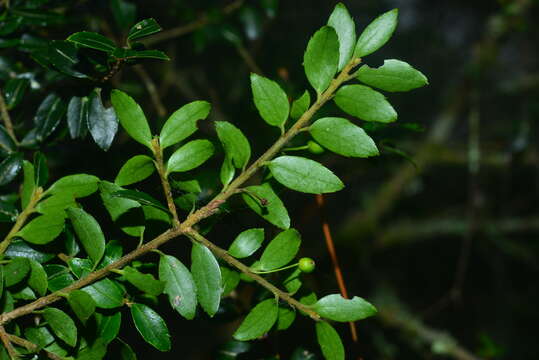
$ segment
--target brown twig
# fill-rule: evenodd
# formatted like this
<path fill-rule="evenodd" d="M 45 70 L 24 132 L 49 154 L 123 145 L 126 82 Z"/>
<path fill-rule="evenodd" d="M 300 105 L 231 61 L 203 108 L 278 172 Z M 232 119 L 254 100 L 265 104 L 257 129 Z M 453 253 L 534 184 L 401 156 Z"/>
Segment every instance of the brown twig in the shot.
<path fill-rule="evenodd" d="M 210 17 L 206 14 L 202 14 L 199 18 L 188 24 L 164 31 L 154 35 L 142 41 L 146 46 L 151 45 L 185 35 L 205 26 L 211 22 Z M 222 14 L 229 15 L 238 10 L 243 4 L 245 0 L 236 0 L 222 9 Z"/>
<path fill-rule="evenodd" d="M 6 130 L 16 145 L 17 143 L 18 145 L 18 141 L 15 134 L 13 125 L 8 111 L 7 108 L 4 97 L 0 88 L 0 113 L 2 117 L 2 119 L 5 125 Z"/>
<path fill-rule="evenodd" d="M 349 299 L 348 293 L 339 262 L 335 246 L 332 237 L 331 231 L 325 212 L 325 205 L 324 196 L 320 194 L 316 194 L 316 202 L 318 206 L 320 212 L 322 223 L 322 228 L 325 241 L 327 248 L 329 254 L 331 259 L 336 280 L 341 294 L 345 299 Z M 349 322 L 351 336 L 354 343 L 358 341 L 357 329 L 355 322 Z"/>
<path fill-rule="evenodd" d="M 13 359 L 18 359 L 19 355 L 15 348 L 13 346 L 9 337 L 9 335 L 5 330 L 4 326 L 0 325 L 0 339 L 8 352 L 10 358 Z"/>
<path fill-rule="evenodd" d="M 31 342 L 27 340 L 14 335 L 9 334 L 8 337 L 11 342 L 24 347 L 29 351 L 36 353 L 40 351 L 40 347 L 38 345 Z M 55 353 L 49 351 L 43 350 L 47 356 L 49 358 L 53 360 L 63 360 L 64 358 L 55 354 Z"/>
<path fill-rule="evenodd" d="M 155 159 L 155 163 L 158 174 L 159 174 L 165 196 L 166 197 L 167 205 L 173 217 L 173 224 L 174 228 L 179 228 L 180 222 L 177 211 L 172 194 L 170 183 L 168 182 L 166 170 L 163 159 L 163 154 L 162 149 L 159 143 L 159 140 L 156 136 L 152 141 L 152 149 L 154 153 Z"/>

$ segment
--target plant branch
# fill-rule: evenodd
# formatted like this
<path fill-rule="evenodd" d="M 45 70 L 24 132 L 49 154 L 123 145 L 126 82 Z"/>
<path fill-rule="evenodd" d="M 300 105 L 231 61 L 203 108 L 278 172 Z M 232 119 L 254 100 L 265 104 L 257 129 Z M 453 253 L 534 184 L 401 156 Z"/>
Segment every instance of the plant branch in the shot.
<path fill-rule="evenodd" d="M 14 335 L 8 334 L 9 339 L 11 342 L 24 347 L 29 351 L 32 352 L 37 353 L 41 350 L 40 349 L 39 345 L 33 343 L 27 340 Z M 54 353 L 47 351 L 43 349 L 44 352 L 46 353 L 47 357 L 53 360 L 63 360 L 64 358 L 59 356 Z"/>
<path fill-rule="evenodd" d="M 313 320 L 320 320 L 320 315 L 314 311 L 311 307 L 301 303 L 288 294 L 288 293 L 281 290 L 276 287 L 261 276 L 251 271 L 250 268 L 232 256 L 225 250 L 216 245 L 212 242 L 204 237 L 194 230 L 186 230 L 186 234 L 193 240 L 202 244 L 211 250 L 214 254 L 242 272 L 268 290 L 277 297 L 285 301 L 293 307 L 308 314 Z"/>
<path fill-rule="evenodd" d="M 19 359 L 19 355 L 15 348 L 13 346 L 11 342 L 10 338 L 8 334 L 5 330 L 4 326 L 0 325 L 0 338 L 9 355 L 10 359 Z"/>
<path fill-rule="evenodd" d="M 1 90 L 0 91 L 0 113 L 2 117 L 2 119 L 5 125 L 6 130 L 9 135 L 15 143 L 15 144 L 19 144 L 19 143 L 16 137 L 11 119 L 8 111 L 7 108 L 4 97 Z"/>
<path fill-rule="evenodd" d="M 173 217 L 173 222 L 174 228 L 178 228 L 180 225 L 179 219 L 172 195 L 170 184 L 168 180 L 166 170 L 163 159 L 162 149 L 160 146 L 158 137 L 155 137 L 152 141 L 152 148 L 154 153 L 155 159 L 155 163 L 158 173 L 159 174 L 169 210 Z"/>
<path fill-rule="evenodd" d="M 29 202 L 25 209 L 19 214 L 15 223 L 9 232 L 0 244 L 0 259 L 7 249 L 10 244 L 12 240 L 18 232 L 23 226 L 28 218 L 34 211 L 36 205 L 40 199 L 43 193 L 43 188 L 39 187 L 34 189 Z"/>

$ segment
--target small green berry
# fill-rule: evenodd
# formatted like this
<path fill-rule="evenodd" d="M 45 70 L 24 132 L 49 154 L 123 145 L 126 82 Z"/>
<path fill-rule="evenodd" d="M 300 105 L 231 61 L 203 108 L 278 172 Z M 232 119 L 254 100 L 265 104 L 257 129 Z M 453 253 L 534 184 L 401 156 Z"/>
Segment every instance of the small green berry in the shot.
<path fill-rule="evenodd" d="M 300 270 L 301 271 L 305 273 L 310 273 L 314 271 L 315 267 L 315 262 L 312 258 L 304 257 L 299 260 L 299 262 L 298 266 Z"/>
<path fill-rule="evenodd" d="M 307 144 L 308 148 L 309 151 L 314 154 L 320 154 L 324 152 L 325 150 L 324 148 L 317 143 L 311 140 L 309 140 Z"/>

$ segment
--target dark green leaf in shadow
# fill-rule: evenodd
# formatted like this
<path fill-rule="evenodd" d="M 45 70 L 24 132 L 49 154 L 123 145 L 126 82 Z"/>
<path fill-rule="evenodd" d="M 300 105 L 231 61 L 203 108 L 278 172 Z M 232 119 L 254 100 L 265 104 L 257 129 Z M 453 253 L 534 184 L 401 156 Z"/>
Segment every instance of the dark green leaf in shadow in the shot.
<path fill-rule="evenodd" d="M 107 151 L 110 147 L 118 129 L 118 120 L 115 111 L 112 107 L 107 109 L 104 106 L 101 99 L 100 92 L 94 91 L 89 95 L 88 128 L 94 140 L 99 147 L 105 151 Z"/>

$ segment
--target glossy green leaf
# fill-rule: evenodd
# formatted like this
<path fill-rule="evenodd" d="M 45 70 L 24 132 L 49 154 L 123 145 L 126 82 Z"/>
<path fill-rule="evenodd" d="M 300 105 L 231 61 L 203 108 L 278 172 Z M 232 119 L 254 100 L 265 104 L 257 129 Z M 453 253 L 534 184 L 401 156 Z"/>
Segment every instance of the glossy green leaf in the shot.
<path fill-rule="evenodd" d="M 340 179 L 328 169 L 316 161 L 300 157 L 292 156 L 281 156 L 271 161 L 268 165 L 272 174 L 278 182 L 291 189 L 302 192 L 315 194 L 335 192 L 341 190 L 344 186 Z"/>
<path fill-rule="evenodd" d="M 197 121 L 206 118 L 210 111 L 211 107 L 210 103 L 203 101 L 194 101 L 183 106 L 177 110 L 168 118 L 163 127 L 160 134 L 160 145 L 163 149 L 170 146 L 178 143 L 193 134 L 197 129 Z"/>
<path fill-rule="evenodd" d="M 222 279 L 222 284 L 223 288 L 222 295 L 220 296 L 224 297 L 226 296 L 236 288 L 240 281 L 240 274 L 236 271 L 223 266 L 220 267 L 220 268 Z"/>
<path fill-rule="evenodd" d="M 387 123 L 397 120 L 397 113 L 391 105 L 382 94 L 369 87 L 362 85 L 347 85 L 340 88 L 337 92 L 334 98 L 335 103 L 344 111 L 349 114 L 363 120 Z"/>
<path fill-rule="evenodd" d="M 356 43 L 355 24 L 345 5 L 339 2 L 334 9 L 328 21 L 328 25 L 334 28 L 337 34 L 339 43 L 339 61 L 338 70 L 342 70 L 350 59 L 354 50 Z"/>
<path fill-rule="evenodd" d="M 289 115 L 289 102 L 286 94 L 276 82 L 262 76 L 252 73 L 250 78 L 254 103 L 264 121 L 270 125 L 278 127 L 282 129 Z"/>
<path fill-rule="evenodd" d="M 107 352 L 107 343 L 102 339 L 98 338 L 90 345 L 92 346 L 87 346 L 78 352 L 76 360 L 102 360 L 105 356 Z"/>
<path fill-rule="evenodd" d="M 96 337 L 102 339 L 105 343 L 109 343 L 114 340 L 117 336 L 119 332 L 121 325 L 121 321 L 122 317 L 120 311 L 110 314 L 103 314 L 96 312 L 94 316 L 96 320 Z"/>
<path fill-rule="evenodd" d="M 266 247 L 260 258 L 261 270 L 271 270 L 276 269 L 288 264 L 296 255 L 299 249 L 301 242 L 301 238 L 299 232 L 294 229 L 288 229 L 278 234 Z"/>
<path fill-rule="evenodd" d="M 114 51 L 117 47 L 115 43 L 110 39 L 100 34 L 93 32 L 84 31 L 71 34 L 66 40 L 76 44 L 81 47 L 89 48 L 110 53 Z"/>
<path fill-rule="evenodd" d="M 126 280 L 140 290 L 150 295 L 155 296 L 159 296 L 163 291 L 166 284 L 162 281 L 156 280 L 153 275 L 149 274 L 145 274 L 140 272 L 136 269 L 127 265 L 122 271 L 122 273 Z"/>
<path fill-rule="evenodd" d="M 164 52 L 157 50 L 151 49 L 153 50 L 135 50 L 131 49 L 117 48 L 111 55 L 120 60 L 145 59 L 171 60 Z"/>
<path fill-rule="evenodd" d="M 230 123 L 225 121 L 219 121 L 215 123 L 217 134 L 224 148 L 226 155 L 232 160 L 235 167 L 238 168 L 244 168 L 247 164 L 251 155 L 251 150 L 248 139 L 245 136 L 237 127 Z"/>
<path fill-rule="evenodd" d="M 96 304 L 92 297 L 86 292 L 81 290 L 72 290 L 69 294 L 67 299 L 68 303 L 75 314 L 81 322 L 85 323 L 95 311 L 96 307 Z"/>
<path fill-rule="evenodd" d="M 135 326 L 146 342 L 150 344 L 160 351 L 169 351 L 171 347 L 170 336 L 167 326 L 163 319 L 152 309 L 145 305 L 136 303 L 131 305 L 131 313 Z"/>
<path fill-rule="evenodd" d="M 36 261 L 31 259 L 27 259 L 29 263 L 30 267 L 30 275 L 28 279 L 28 285 L 41 296 L 44 296 L 47 290 L 48 286 L 48 277 L 42 265 Z"/>
<path fill-rule="evenodd" d="M 229 247 L 228 252 L 231 255 L 237 258 L 244 258 L 252 255 L 255 251 L 259 249 L 262 244 L 264 240 L 264 228 L 255 228 L 246 230 L 239 234 Z"/>
<path fill-rule="evenodd" d="M 22 281 L 27 276 L 31 269 L 29 261 L 27 259 L 20 257 L 15 257 L 6 265 L 4 265 L 3 273 L 4 277 L 4 287 L 10 287 Z"/>
<path fill-rule="evenodd" d="M 86 252 L 95 264 L 98 264 L 104 254 L 105 246 L 105 238 L 100 226 L 96 219 L 91 215 L 84 211 L 83 209 L 71 207 L 72 208 L 65 209 L 70 219 L 76 234 Z"/>
<path fill-rule="evenodd" d="M 10 244 L 5 253 L 5 255 L 11 258 L 18 257 L 24 257 L 28 259 L 32 259 L 37 261 L 40 263 L 44 263 L 50 260 L 56 256 L 51 253 L 47 253 L 43 251 L 39 251 L 29 246 L 26 242 L 19 238 L 15 238 Z"/>
<path fill-rule="evenodd" d="M 278 306 L 276 300 L 272 298 L 263 301 L 256 305 L 245 318 L 240 326 L 233 335 L 234 339 L 241 341 L 245 341 L 255 339 L 263 335 L 270 330 L 277 320 L 278 312 Z"/>
<path fill-rule="evenodd" d="M 329 26 L 324 26 L 313 35 L 308 44 L 304 57 L 304 63 L 305 73 L 309 82 L 319 94 L 326 90 L 336 73 L 339 63 L 339 41 L 335 29 Z"/>
<path fill-rule="evenodd" d="M 26 339 L 39 346 L 44 347 L 52 343 L 55 339 L 52 333 L 44 325 L 40 327 L 29 327 L 24 329 L 24 335 Z"/>
<path fill-rule="evenodd" d="M 20 171 L 22 167 L 23 161 L 23 157 L 22 153 L 14 153 L 5 158 L 0 164 L 0 186 L 5 185 L 13 181 Z"/>
<path fill-rule="evenodd" d="M 67 314 L 60 310 L 52 307 L 47 307 L 43 312 L 43 316 L 45 320 L 51 328 L 55 335 L 65 342 L 68 346 L 74 347 L 77 342 L 77 328 L 75 324 L 71 318 Z"/>
<path fill-rule="evenodd" d="M 218 311 L 222 289 L 221 276 L 219 265 L 211 251 L 203 245 L 197 243 L 193 243 L 191 257 L 192 262 L 191 267 L 191 271 L 197 290 L 197 297 L 201 306 L 208 315 L 213 316 Z"/>
<path fill-rule="evenodd" d="M 136 354 L 130 346 L 126 343 L 120 339 L 117 339 L 117 342 L 114 343 L 112 352 L 113 354 L 117 354 L 119 355 L 119 359 L 124 360 L 137 360 L 137 358 Z"/>
<path fill-rule="evenodd" d="M 157 200 L 151 196 L 143 192 L 134 190 L 121 190 L 113 193 L 112 195 L 117 197 L 129 199 L 136 201 L 142 205 L 150 206 L 168 213 L 168 208 L 163 205 Z"/>
<path fill-rule="evenodd" d="M 370 54 L 374 52 L 384 45 L 391 37 L 397 25 L 398 9 L 394 9 L 379 16 L 369 24 L 361 34 L 355 47 L 354 54 L 355 57 L 362 57 Z"/>
<path fill-rule="evenodd" d="M 105 249 L 105 252 L 103 258 L 100 263 L 98 267 L 98 270 L 118 260 L 123 254 L 123 250 L 122 246 L 119 241 L 115 240 L 107 242 Z"/>
<path fill-rule="evenodd" d="M 132 26 L 129 32 L 127 37 L 128 41 L 131 41 L 139 39 L 158 32 L 162 30 L 158 23 L 152 18 L 148 18 L 141 21 Z"/>
<path fill-rule="evenodd" d="M 371 304 L 365 300 L 356 296 L 351 299 L 346 299 L 338 294 L 334 294 L 323 297 L 315 303 L 313 307 L 313 310 L 323 317 L 331 320 L 343 322 L 356 321 L 375 315 L 377 312 L 376 308 Z"/>
<path fill-rule="evenodd" d="M 101 181 L 99 186 L 101 198 L 105 206 L 113 221 L 117 222 L 123 232 L 131 236 L 139 237 L 143 232 L 145 228 L 143 217 L 143 213 L 141 209 L 137 211 L 132 209 L 140 208 L 141 204 L 134 200 L 126 198 L 115 196 L 115 193 L 124 189 L 117 185 L 106 181 Z"/>
<path fill-rule="evenodd" d="M 133 184 L 141 181 L 147 178 L 155 172 L 155 166 L 153 163 L 153 159 L 148 156 L 144 155 L 136 155 L 125 162 L 125 163 L 120 170 L 114 182 L 119 186 L 123 186 Z"/>
<path fill-rule="evenodd" d="M 247 191 L 242 193 L 242 198 L 251 209 L 266 220 L 276 226 L 282 229 L 288 229 L 290 226 L 290 218 L 286 208 L 281 200 L 271 187 L 269 183 L 265 183 L 261 185 L 250 186 L 245 189 Z"/>
<path fill-rule="evenodd" d="M 180 172 L 185 172 L 193 169 L 201 165 L 213 155 L 214 151 L 214 146 L 209 140 L 198 139 L 200 140 L 194 140 L 187 143 L 174 152 L 169 159 L 167 163 L 167 173 Z"/>
<path fill-rule="evenodd" d="M 320 321 L 315 323 L 317 339 L 320 346 L 323 354 L 326 360 L 345 360 L 345 352 L 344 347 L 340 338 L 336 330 L 328 323 L 323 321 Z"/>
<path fill-rule="evenodd" d="M 367 65 L 362 66 L 357 72 L 357 79 L 366 84 L 389 92 L 398 92 L 409 91 L 424 86 L 428 84 L 428 79 L 419 71 L 415 69 L 407 63 L 399 60 L 389 59 L 390 60 L 385 60 L 383 65 L 377 68 L 372 68 Z"/>
<path fill-rule="evenodd" d="M 8 133 L 4 126 L 0 124 L 0 154 L 9 154 L 17 150 L 17 146 L 10 135 Z"/>
<path fill-rule="evenodd" d="M 131 137 L 138 142 L 152 149 L 151 143 L 152 137 L 148 122 L 140 106 L 127 94 L 119 90 L 116 89 L 111 92 L 111 102 L 122 126 Z"/>
<path fill-rule="evenodd" d="M 75 281 L 68 268 L 64 266 L 56 264 L 48 264 L 43 265 L 48 277 L 47 279 L 48 283 L 48 289 L 52 292 L 62 289 L 70 285 Z"/>
<path fill-rule="evenodd" d="M 310 94 L 307 89 L 302 95 L 302 96 L 295 100 L 292 104 L 290 115 L 292 119 L 299 119 L 308 109 L 310 105 L 311 100 L 310 98 Z"/>
<path fill-rule="evenodd" d="M 87 78 L 88 76 L 78 70 L 80 61 L 78 55 L 78 50 L 76 45 L 68 41 L 59 41 L 55 40 L 48 42 L 45 47 L 39 43 L 43 39 L 33 38 L 32 40 L 25 42 L 25 45 L 31 47 L 30 43 L 37 40 L 37 45 L 32 52 L 32 57 L 39 63 L 46 67 L 53 66 L 62 73 L 75 78 Z"/>
<path fill-rule="evenodd" d="M 88 130 L 88 126 L 89 108 L 90 104 L 88 96 L 82 97 L 73 96 L 70 101 L 68 105 L 67 112 L 67 120 L 69 132 L 72 139 L 83 138 L 86 134 Z"/>
<path fill-rule="evenodd" d="M 37 141 L 41 142 L 55 130 L 66 111 L 67 106 L 64 102 L 58 95 L 51 92 L 43 101 L 38 108 L 34 120 L 36 128 L 35 136 Z"/>
<path fill-rule="evenodd" d="M 6 106 L 8 110 L 10 110 L 17 106 L 20 103 L 24 96 L 26 91 L 29 86 L 30 82 L 27 78 L 11 78 L 5 83 L 4 92 Z"/>
<path fill-rule="evenodd" d="M 43 186 L 47 183 L 49 175 L 47 163 L 45 155 L 38 151 L 34 153 L 34 159 L 33 163 L 35 172 L 34 174 L 35 178 L 35 184 L 38 186 Z"/>
<path fill-rule="evenodd" d="M 294 294 L 301 288 L 302 284 L 302 282 L 300 276 L 302 272 L 299 268 L 295 268 L 283 281 L 283 285 L 286 289 L 289 294 Z"/>
<path fill-rule="evenodd" d="M 169 301 L 172 307 L 184 317 L 189 320 L 193 319 L 196 313 L 197 299 L 197 290 L 192 276 L 188 269 L 175 257 L 167 255 L 161 255 L 159 265 L 159 279 L 165 283 L 164 293 L 168 295 Z"/>
<path fill-rule="evenodd" d="M 46 244 L 52 241 L 61 233 L 64 226 L 64 216 L 58 213 L 50 214 L 39 216 L 33 219 L 16 234 L 32 244 L 37 244 L 39 245 Z"/>
<path fill-rule="evenodd" d="M 68 193 L 58 193 L 57 195 L 53 195 L 48 197 L 44 200 L 40 201 L 36 207 L 36 210 L 40 213 L 44 215 L 59 215 L 66 219 L 67 215 L 64 210 L 70 207 L 76 207 L 77 205 L 76 201 L 72 194 Z"/>
<path fill-rule="evenodd" d="M 92 273 L 93 264 L 92 260 L 85 258 L 80 258 L 74 257 L 69 260 L 68 263 L 70 269 L 75 276 L 80 279 L 81 278 L 86 277 L 91 271 Z"/>
<path fill-rule="evenodd" d="M 173 188 L 178 189 L 185 192 L 198 194 L 198 193 L 202 192 L 202 189 L 200 184 L 198 180 L 187 180 L 183 181 L 172 181 L 171 184 Z"/>
<path fill-rule="evenodd" d="M 98 187 L 99 178 L 92 175 L 84 174 L 77 174 L 73 175 L 69 175 L 61 178 L 54 183 L 47 191 L 47 193 L 54 194 L 72 194 L 74 198 L 86 197 L 92 194 L 97 191 Z"/>
<path fill-rule="evenodd" d="M 105 151 L 109 149 L 116 134 L 118 129 L 118 119 L 115 111 L 112 107 L 108 108 L 105 108 L 101 100 L 100 91 L 93 91 L 89 97 L 88 126 L 91 136 L 99 147 Z"/>
<path fill-rule="evenodd" d="M 34 166 L 29 161 L 23 160 L 23 168 L 24 178 L 22 187 L 21 192 L 21 208 L 24 209 L 26 208 L 33 194 L 35 187 L 36 187 L 34 179 Z"/>
<path fill-rule="evenodd" d="M 15 301 L 22 300 L 36 300 L 37 298 L 35 293 L 31 288 L 27 286 L 22 286 L 24 287 L 19 287 L 10 292 L 12 296 Z"/>
<path fill-rule="evenodd" d="M 285 330 L 289 328 L 293 323 L 296 317 L 296 311 L 290 307 L 279 306 L 278 313 L 277 326 L 277 330 Z"/>
<path fill-rule="evenodd" d="M 82 288 L 82 290 L 89 294 L 95 302 L 97 307 L 105 309 L 110 309 L 122 306 L 124 303 L 124 294 L 121 288 L 113 281 L 107 278 L 98 281 L 91 285 Z"/>
<path fill-rule="evenodd" d="M 220 180 L 224 187 L 226 187 L 233 179 L 235 175 L 236 170 L 234 166 L 233 161 L 227 156 L 226 155 L 224 159 L 220 169 Z"/>
<path fill-rule="evenodd" d="M 376 146 L 372 139 L 366 134 L 364 130 L 344 118 L 329 117 L 316 120 L 308 129 L 315 140 L 326 148 L 338 154 L 346 156 L 363 158 L 380 155 Z"/>

